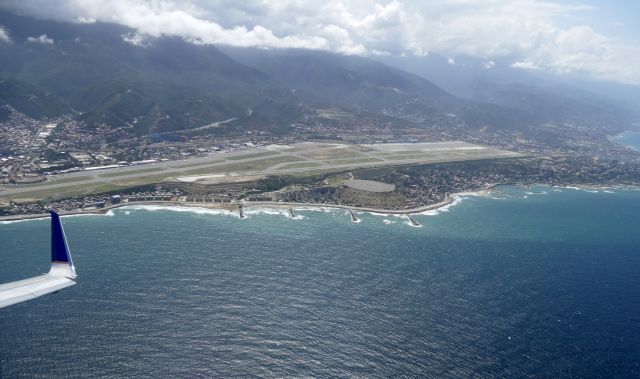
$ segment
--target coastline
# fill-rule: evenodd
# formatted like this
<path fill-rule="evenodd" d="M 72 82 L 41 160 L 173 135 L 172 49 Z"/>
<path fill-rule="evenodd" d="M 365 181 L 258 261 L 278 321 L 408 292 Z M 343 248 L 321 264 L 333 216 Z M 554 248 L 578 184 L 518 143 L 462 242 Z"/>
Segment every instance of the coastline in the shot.
<path fill-rule="evenodd" d="M 351 206 L 338 204 L 318 203 L 279 202 L 259 201 L 240 201 L 232 203 L 212 203 L 169 201 L 156 200 L 152 201 L 142 201 L 126 202 L 107 206 L 103 208 L 77 210 L 66 212 L 60 212 L 60 216 L 100 215 L 104 215 L 113 209 L 140 206 L 161 206 L 224 210 L 233 212 L 249 208 L 282 208 L 286 209 L 293 208 L 297 209 L 312 208 L 341 209 L 377 214 L 396 215 L 407 215 L 416 214 L 448 207 L 462 196 L 489 196 L 497 187 L 515 185 L 507 183 L 498 183 L 479 190 L 458 192 L 447 196 L 444 201 L 409 209 L 402 209 L 398 210 Z M 544 186 L 586 190 L 618 188 L 635 186 L 622 186 L 597 184 L 587 185 L 583 184 L 579 185 L 566 184 L 561 186 L 537 183 L 529 186 Z M 0 222 L 45 219 L 49 218 L 49 214 L 28 214 L 26 215 L 18 215 L 0 216 Z"/>
<path fill-rule="evenodd" d="M 222 204 L 218 203 L 201 203 L 170 201 L 150 201 L 128 202 L 104 207 L 99 209 L 81 210 L 59 213 L 62 217 L 66 216 L 81 215 L 103 215 L 114 209 L 139 206 L 159 206 L 210 209 L 233 211 L 238 211 L 241 206 L 243 209 L 252 208 L 281 208 L 288 209 L 292 207 L 297 209 L 310 208 L 345 209 L 362 212 L 381 214 L 397 214 L 402 215 L 423 212 L 429 210 L 434 210 L 452 204 L 457 194 L 441 202 L 412 209 L 400 210 L 388 210 L 372 208 L 363 208 L 336 204 L 316 203 L 271 202 L 246 202 L 226 203 Z M 43 219 L 49 218 L 49 214 L 32 214 L 30 215 L 22 215 L 0 216 L 0 222 L 5 221 L 17 221 Z M 468 192 L 459 195 L 469 194 Z"/>
<path fill-rule="evenodd" d="M 640 131 L 636 130 L 627 130 L 619 134 L 613 135 L 609 135 L 608 138 L 610 142 L 627 148 L 640 153 L 640 148 L 638 145 L 637 140 L 633 142 L 628 141 L 628 135 L 632 135 L 640 137 Z"/>
<path fill-rule="evenodd" d="M 99 209 L 81 210 L 66 212 L 60 212 L 60 216 L 89 215 L 103 215 L 114 209 L 139 206 L 160 206 L 226 210 L 229 211 L 238 211 L 241 206 L 243 209 L 252 208 L 283 208 L 288 209 L 293 207 L 297 209 L 310 208 L 344 209 L 362 212 L 381 214 L 397 214 L 401 215 L 419 213 L 430 210 L 435 210 L 452 204 L 457 196 L 470 195 L 470 194 L 479 195 L 484 194 L 488 190 L 480 190 L 482 191 L 456 193 L 440 202 L 411 209 L 393 210 L 350 206 L 337 204 L 315 203 L 279 202 L 255 201 L 250 202 L 246 201 L 231 203 L 211 203 L 168 201 L 149 201 L 127 202 L 108 206 Z M 49 218 L 49 214 L 30 214 L 28 215 L 20 215 L 0 216 L 0 222 L 5 221 L 17 221 L 43 219 Z"/>

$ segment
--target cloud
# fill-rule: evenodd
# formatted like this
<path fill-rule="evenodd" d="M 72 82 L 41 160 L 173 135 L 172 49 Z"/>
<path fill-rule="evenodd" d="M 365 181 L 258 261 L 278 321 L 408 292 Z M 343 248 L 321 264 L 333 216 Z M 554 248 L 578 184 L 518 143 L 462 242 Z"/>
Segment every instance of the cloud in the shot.
<path fill-rule="evenodd" d="M 11 44 L 12 42 L 11 38 L 10 38 L 8 30 L 4 27 L 5 26 L 0 25 L 0 43 L 4 43 Z"/>
<path fill-rule="evenodd" d="M 49 44 L 53 44 L 54 42 L 55 41 L 51 38 L 47 37 L 47 35 L 45 34 L 43 34 L 38 37 L 33 37 L 31 36 L 27 38 L 27 41 L 31 43 Z"/>
<path fill-rule="evenodd" d="M 325 39 L 317 36 L 288 35 L 276 36 L 272 30 L 258 24 L 252 26 L 238 25 L 226 28 L 216 22 L 202 17 L 206 12 L 189 2 L 177 3 L 166 1 L 116 0 L 107 2 L 92 0 L 46 0 L 21 1 L 7 0 L 0 6 L 12 10 L 42 18 L 81 23 L 101 21 L 115 23 L 127 26 L 135 30 L 136 39 L 128 41 L 140 42 L 144 37 L 179 36 L 190 42 L 198 44 L 227 44 L 244 47 L 257 46 L 279 48 L 296 48 L 329 49 Z"/>
<path fill-rule="evenodd" d="M 634 42 L 622 41 L 598 32 L 588 25 L 560 25 L 559 20 L 585 19 L 580 14 L 597 15 L 597 9 L 587 6 L 562 4 L 557 0 L 282 0 L 275 1 L 259 0 L 186 0 L 182 1 L 148 0 L 3 0 L 0 7 L 37 17 L 78 23 L 97 22 L 113 22 L 130 27 L 133 31 L 123 36 L 124 41 L 142 46 L 154 37 L 177 36 L 195 44 L 224 44 L 246 47 L 322 49 L 347 54 L 372 55 L 425 55 L 432 51 L 449 57 L 466 56 L 482 59 L 490 69 L 492 61 L 509 62 L 513 67 L 545 70 L 561 74 L 574 73 L 631 84 L 640 84 L 640 67 L 632 63 L 640 61 L 640 50 Z"/>
<path fill-rule="evenodd" d="M 516 62 L 511 66 L 525 69 L 546 70 L 562 74 L 584 74 L 601 79 L 631 84 L 640 85 L 640 71 L 637 63 L 640 59 L 640 47 L 622 44 L 614 41 L 586 26 L 579 26 L 560 31 L 553 38 L 546 42 L 522 60 Z"/>
<path fill-rule="evenodd" d="M 145 47 L 149 46 L 149 42 L 148 44 L 147 39 L 145 36 L 138 33 L 129 33 L 121 35 L 121 38 L 126 42 L 135 46 Z"/>
<path fill-rule="evenodd" d="M 450 57 L 450 58 L 447 59 L 447 63 L 451 65 L 455 65 L 456 64 L 455 59 Z"/>

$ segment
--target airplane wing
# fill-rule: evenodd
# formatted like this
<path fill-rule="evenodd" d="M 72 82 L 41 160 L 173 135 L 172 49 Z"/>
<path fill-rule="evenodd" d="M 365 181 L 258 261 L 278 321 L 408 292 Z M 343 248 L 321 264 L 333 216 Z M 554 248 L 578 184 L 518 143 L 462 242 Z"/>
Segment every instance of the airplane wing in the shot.
<path fill-rule="evenodd" d="M 0 284 L 0 308 L 8 306 L 29 300 L 57 291 L 75 284 L 76 272 L 68 247 L 61 221 L 59 216 L 55 211 L 51 211 L 51 268 L 48 273 L 40 276 L 4 284 Z"/>
<path fill-rule="evenodd" d="M 1 285 L 0 286 L 0 308 L 26 301 L 45 295 L 76 284 L 73 280 L 63 277 L 57 277 L 46 274 L 40 276 Z"/>

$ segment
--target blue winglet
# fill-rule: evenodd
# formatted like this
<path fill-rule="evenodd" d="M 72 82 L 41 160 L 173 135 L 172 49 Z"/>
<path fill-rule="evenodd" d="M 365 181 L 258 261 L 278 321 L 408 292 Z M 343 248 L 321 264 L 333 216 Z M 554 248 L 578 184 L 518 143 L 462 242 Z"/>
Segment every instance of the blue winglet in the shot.
<path fill-rule="evenodd" d="M 62 225 L 60 219 L 60 217 L 54 210 L 50 211 L 51 215 L 51 258 L 52 262 L 60 262 L 69 263 L 69 265 L 74 266 L 70 255 L 69 250 Z"/>
<path fill-rule="evenodd" d="M 75 269 L 67 243 L 60 217 L 55 211 L 51 210 L 51 261 L 51 268 L 48 274 L 58 277 L 65 277 L 71 279 L 75 279 L 77 275 Z"/>

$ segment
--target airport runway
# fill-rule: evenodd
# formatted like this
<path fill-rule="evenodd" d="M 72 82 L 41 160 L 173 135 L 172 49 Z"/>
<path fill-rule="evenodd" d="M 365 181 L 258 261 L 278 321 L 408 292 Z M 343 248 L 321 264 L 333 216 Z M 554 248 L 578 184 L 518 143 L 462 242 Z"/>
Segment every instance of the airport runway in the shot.
<path fill-rule="evenodd" d="M 36 184 L 4 186 L 0 186 L 0 199 L 11 200 L 39 199 L 76 191 L 81 187 L 108 185 L 119 187 L 127 187 L 171 181 L 199 182 L 206 184 L 213 182 L 218 183 L 241 181 L 243 177 L 252 178 L 259 176 L 341 171 L 352 169 L 386 166 L 485 159 L 519 157 L 517 153 L 460 142 L 440 142 L 434 143 L 355 145 L 320 143 L 303 143 L 285 146 L 274 145 L 239 151 L 215 153 L 207 156 L 182 160 L 169 161 L 97 170 L 86 170 L 56 175 L 45 182 Z"/>

